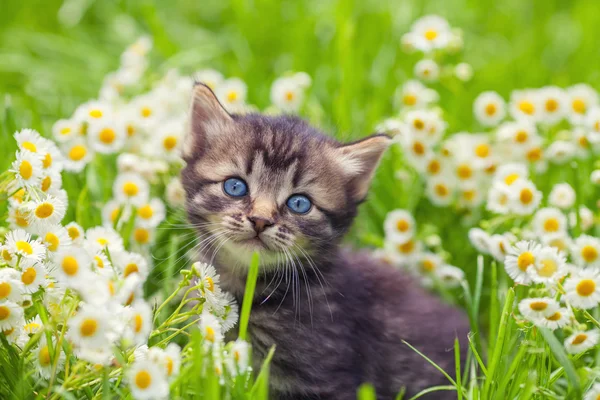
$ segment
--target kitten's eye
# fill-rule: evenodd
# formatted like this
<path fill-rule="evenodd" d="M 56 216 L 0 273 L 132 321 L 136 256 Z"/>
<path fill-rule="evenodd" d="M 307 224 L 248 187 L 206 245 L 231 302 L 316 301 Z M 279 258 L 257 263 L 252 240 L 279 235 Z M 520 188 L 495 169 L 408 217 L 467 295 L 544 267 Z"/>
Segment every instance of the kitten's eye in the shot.
<path fill-rule="evenodd" d="M 312 206 L 311 201 L 306 196 L 302 195 L 292 195 L 287 201 L 287 205 L 290 210 L 295 213 L 300 214 L 305 214 L 309 212 Z"/>
<path fill-rule="evenodd" d="M 223 187 L 225 193 L 233 197 L 240 197 L 245 196 L 248 192 L 247 184 L 241 179 L 237 178 L 229 178 L 224 182 Z"/>

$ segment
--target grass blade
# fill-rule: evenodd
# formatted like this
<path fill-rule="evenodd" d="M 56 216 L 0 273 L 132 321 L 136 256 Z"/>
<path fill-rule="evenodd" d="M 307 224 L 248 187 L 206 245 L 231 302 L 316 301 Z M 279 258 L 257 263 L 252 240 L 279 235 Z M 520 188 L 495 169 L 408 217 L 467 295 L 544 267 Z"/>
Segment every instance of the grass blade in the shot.
<path fill-rule="evenodd" d="M 239 338 L 246 341 L 248 324 L 257 281 L 259 265 L 259 255 L 255 252 L 252 257 L 247 278 L 240 319 Z"/>

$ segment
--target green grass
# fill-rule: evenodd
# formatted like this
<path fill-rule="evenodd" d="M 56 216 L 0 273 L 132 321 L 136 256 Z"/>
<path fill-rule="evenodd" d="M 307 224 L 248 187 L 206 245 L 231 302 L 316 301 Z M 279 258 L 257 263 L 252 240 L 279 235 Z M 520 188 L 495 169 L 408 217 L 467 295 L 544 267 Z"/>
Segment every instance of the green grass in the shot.
<path fill-rule="evenodd" d="M 152 1 L 46 0 L 3 0 L 0 16 L 0 120 L 0 172 L 7 169 L 16 149 L 12 135 L 16 129 L 31 127 L 48 136 L 55 120 L 70 115 L 78 104 L 95 97 L 105 75 L 117 68 L 121 51 L 143 33 L 154 37 L 150 74 L 157 78 L 173 67 L 187 73 L 203 68 L 214 68 L 229 76 L 240 76 L 249 86 L 249 102 L 263 108 L 268 106 L 271 81 L 288 70 L 305 71 L 314 78 L 304 116 L 341 141 L 367 136 L 381 120 L 398 112 L 393 101 L 395 88 L 412 77 L 412 67 L 420 56 L 401 52 L 400 38 L 418 16 L 437 12 L 464 31 L 465 51 L 447 59 L 452 63 L 464 61 L 474 66 L 474 78 L 465 84 L 448 78 L 432 85 L 440 94 L 448 132 L 481 130 L 472 114 L 472 102 L 482 90 L 495 90 L 505 97 L 514 89 L 554 84 L 565 87 L 582 81 L 600 89 L 600 54 L 596 40 L 600 35 L 597 0 L 564 1 L 560 0 L 508 0 L 492 4 L 474 0 L 405 1 L 379 0 L 358 1 L 194 0 Z M 487 257 L 478 260 L 476 252 L 466 242 L 465 212 L 436 208 L 421 197 L 423 188 L 417 178 L 401 183 L 394 174 L 405 167 L 400 152 L 396 147 L 387 154 L 379 170 L 368 202 L 364 204 L 347 242 L 357 246 L 381 245 L 383 238 L 382 222 L 387 212 L 398 207 L 413 211 L 423 235 L 439 234 L 450 263 L 465 269 L 469 285 L 454 298 L 469 312 L 473 332 L 471 347 L 477 373 L 470 367 L 452 384 L 464 398 L 553 398 L 540 387 L 559 386 L 561 398 L 578 398 L 593 375 L 579 360 L 568 357 L 554 335 L 521 327 L 512 317 L 514 293 L 503 270 Z M 99 199 L 107 200 L 115 171 L 97 168 L 113 158 L 99 159 L 88 180 L 69 175 L 64 183 L 76 205 L 68 217 L 87 227 L 99 223 L 98 215 L 89 212 Z M 154 254 L 160 260 L 146 290 L 167 295 L 174 290 L 171 279 L 182 266 L 183 236 L 160 231 Z M 583 202 L 592 208 L 598 192 L 584 185 L 593 166 L 591 161 L 574 168 L 555 168 L 535 182 L 547 193 L 552 184 L 566 180 L 576 183 Z M 191 374 L 200 364 L 190 364 L 188 373 L 183 373 L 176 394 L 197 394 L 201 384 Z M 267 367 L 258 377 L 248 398 L 267 398 Z M 8 381 L 24 366 L 9 352 L 4 365 L 17 365 L 16 370 L 1 368 Z M 512 227 L 514 220 L 502 223 L 483 213 L 484 225 L 499 222 L 498 229 Z M 215 376 L 202 383 L 219 395 Z M 374 398 L 367 385 L 358 394 L 364 400 Z M 169 223 L 180 223 L 184 215 L 174 213 Z M 0 213 L 6 210 L 6 204 L 0 204 Z"/>

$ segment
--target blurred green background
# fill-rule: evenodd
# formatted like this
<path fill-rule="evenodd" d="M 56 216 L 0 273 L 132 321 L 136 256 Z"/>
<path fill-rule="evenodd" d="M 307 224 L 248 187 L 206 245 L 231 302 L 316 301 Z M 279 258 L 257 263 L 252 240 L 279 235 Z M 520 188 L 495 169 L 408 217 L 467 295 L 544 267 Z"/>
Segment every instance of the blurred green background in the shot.
<path fill-rule="evenodd" d="M 57 118 L 69 116 L 77 105 L 96 96 L 104 75 L 118 67 L 120 53 L 141 34 L 150 34 L 154 40 L 151 73 L 159 76 L 173 66 L 188 74 L 200 68 L 216 68 L 228 76 L 238 76 L 247 82 L 249 89 L 248 101 L 262 108 L 268 106 L 270 85 L 277 76 L 289 70 L 306 71 L 314 78 L 309 97 L 318 106 L 309 110 L 311 120 L 316 121 L 327 131 L 341 138 L 361 137 L 371 132 L 382 119 L 397 112 L 393 104 L 393 94 L 397 86 L 412 77 L 412 68 L 420 55 L 402 53 L 400 39 L 416 18 L 433 12 L 447 18 L 451 25 L 464 30 L 464 51 L 446 60 L 453 64 L 463 61 L 473 65 L 474 75 L 472 81 L 446 80 L 431 86 L 439 92 L 450 132 L 479 129 L 472 115 L 472 101 L 482 90 L 496 90 L 506 98 L 513 89 L 554 84 L 564 86 L 584 82 L 600 88 L 600 51 L 598 47 L 600 3 L 596 0 L 565 1 L 557 0 L 487 2 L 475 0 L 422 0 L 402 1 L 380 0 L 329 1 L 317 0 L 231 0 L 110 1 L 104 0 L 1 0 L 0 37 L 1 149 L 0 169 L 6 170 L 14 152 L 13 128 L 34 127 L 46 135 Z M 437 209 L 420 200 L 420 183 L 400 184 L 394 174 L 401 162 L 396 152 L 386 158 L 374 186 L 374 195 L 364 207 L 353 236 L 363 243 L 378 244 L 382 221 L 387 211 L 397 207 L 407 207 L 416 213 L 419 221 L 432 221 L 453 257 L 450 261 L 466 269 L 474 268 L 474 252 L 465 248 L 466 227 L 460 228 L 464 215 Z"/>

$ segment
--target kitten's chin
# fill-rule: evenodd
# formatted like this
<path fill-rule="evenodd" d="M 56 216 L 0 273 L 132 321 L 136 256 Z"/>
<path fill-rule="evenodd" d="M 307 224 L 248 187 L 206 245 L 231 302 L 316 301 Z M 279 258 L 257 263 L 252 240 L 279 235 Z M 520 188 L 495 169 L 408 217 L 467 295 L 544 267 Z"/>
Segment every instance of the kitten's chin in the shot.
<path fill-rule="evenodd" d="M 254 252 L 258 252 L 260 257 L 260 265 L 263 267 L 271 265 L 275 265 L 282 260 L 282 253 L 275 251 L 269 249 L 260 239 L 256 238 L 257 239 L 251 239 L 240 242 L 236 242 L 228 241 L 218 253 L 222 253 L 218 257 L 226 263 L 231 263 L 235 265 L 249 266 Z"/>

